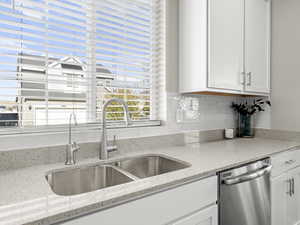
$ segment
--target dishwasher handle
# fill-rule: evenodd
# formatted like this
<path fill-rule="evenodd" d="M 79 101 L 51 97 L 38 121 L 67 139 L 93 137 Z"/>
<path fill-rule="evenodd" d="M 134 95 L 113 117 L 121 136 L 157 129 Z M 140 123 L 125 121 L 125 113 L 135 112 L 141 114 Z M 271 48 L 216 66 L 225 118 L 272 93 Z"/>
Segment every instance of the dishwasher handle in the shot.
<path fill-rule="evenodd" d="M 255 179 L 265 175 L 271 172 L 272 166 L 273 165 L 269 165 L 264 167 L 263 168 L 252 173 L 239 176 L 233 178 L 225 179 L 224 179 L 222 183 L 226 185 L 232 185 L 236 184 L 241 183 Z"/>

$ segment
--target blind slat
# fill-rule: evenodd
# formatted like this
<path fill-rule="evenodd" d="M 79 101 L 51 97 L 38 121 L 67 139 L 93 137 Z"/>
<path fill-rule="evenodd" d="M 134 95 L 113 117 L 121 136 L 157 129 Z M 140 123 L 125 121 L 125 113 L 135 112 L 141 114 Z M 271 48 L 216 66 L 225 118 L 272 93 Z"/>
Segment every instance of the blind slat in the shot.
<path fill-rule="evenodd" d="M 75 112 L 80 123 L 95 122 L 101 119 L 103 103 L 111 98 L 121 98 L 128 102 L 131 119 L 144 121 L 153 118 L 161 104 L 156 103 L 163 86 L 164 62 L 165 15 L 164 0 L 17 0 L 4 2 L 0 0 L 0 127 L 20 127 L 52 125 L 67 123 L 66 119 L 71 112 Z M 124 120 L 122 106 L 113 103 L 108 109 L 106 116 L 109 121 Z"/>

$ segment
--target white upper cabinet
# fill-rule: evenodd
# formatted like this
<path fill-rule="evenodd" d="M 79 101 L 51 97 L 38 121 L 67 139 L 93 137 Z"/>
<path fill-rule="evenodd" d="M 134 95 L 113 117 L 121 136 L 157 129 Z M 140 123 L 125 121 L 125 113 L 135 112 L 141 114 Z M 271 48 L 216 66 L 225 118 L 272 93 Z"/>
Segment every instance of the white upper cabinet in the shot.
<path fill-rule="evenodd" d="M 245 0 L 245 62 L 246 84 L 245 88 L 247 92 L 258 92 L 269 93 L 270 89 L 270 46 L 270 0 Z"/>
<path fill-rule="evenodd" d="M 241 74 L 243 70 L 243 27 L 244 25 L 243 20 L 244 16 L 243 12 L 244 6 L 243 1 L 239 0 L 209 0 L 209 25 L 210 23 L 209 32 L 208 69 L 208 87 L 213 88 L 242 91 L 243 89 Z"/>
<path fill-rule="evenodd" d="M 179 74 L 180 93 L 225 93 L 247 95 L 268 95 L 270 90 L 270 4 L 270 0 L 179 0 Z"/>
<path fill-rule="evenodd" d="M 179 81 L 180 91 L 184 93 L 193 92 L 197 92 L 201 90 L 205 90 L 207 87 L 207 76 L 206 78 L 207 70 L 207 44 L 208 40 L 207 33 L 207 9 L 208 5 L 206 0 L 179 0 L 179 9 L 180 13 L 179 26 L 179 73 Z"/>

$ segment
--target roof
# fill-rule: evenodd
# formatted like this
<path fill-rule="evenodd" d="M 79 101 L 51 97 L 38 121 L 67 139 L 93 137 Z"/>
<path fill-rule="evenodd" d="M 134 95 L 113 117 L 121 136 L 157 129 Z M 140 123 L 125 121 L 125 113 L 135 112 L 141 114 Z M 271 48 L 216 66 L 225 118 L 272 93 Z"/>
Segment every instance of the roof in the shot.
<path fill-rule="evenodd" d="M 38 73 L 45 74 L 45 70 L 40 68 L 45 67 L 46 67 L 46 62 L 48 62 L 48 68 L 62 68 L 67 70 L 69 69 L 73 71 L 76 70 L 80 71 L 84 71 L 88 69 L 86 63 L 81 61 L 78 57 L 72 56 L 65 57 L 61 59 L 50 57 L 46 59 L 46 57 L 22 53 L 18 55 L 22 56 L 18 59 L 18 64 L 24 64 L 24 66 L 22 66 L 22 71 L 26 71 L 32 73 Z M 97 64 L 96 67 L 97 78 L 100 79 L 106 79 L 113 80 L 114 78 L 111 71 L 108 69 L 102 64 Z M 35 69 L 34 66 L 39 66 Z"/>

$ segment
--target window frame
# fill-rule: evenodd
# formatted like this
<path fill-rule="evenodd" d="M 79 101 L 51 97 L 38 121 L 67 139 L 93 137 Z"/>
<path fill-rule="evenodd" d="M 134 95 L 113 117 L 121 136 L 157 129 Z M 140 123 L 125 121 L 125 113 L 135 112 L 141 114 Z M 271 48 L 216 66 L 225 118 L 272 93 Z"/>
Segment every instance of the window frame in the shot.
<path fill-rule="evenodd" d="M 53 125 L 26 126 L 24 127 L 21 126 L 17 127 L 4 127 L 0 128 L 0 135 L 10 135 L 42 133 L 48 133 L 67 132 L 69 125 L 67 120 L 65 124 Z M 97 105 L 95 102 L 96 94 L 92 94 L 97 92 L 97 85 L 89 85 L 89 88 L 91 88 L 91 96 L 87 96 L 86 105 L 87 103 L 87 121 L 97 121 L 92 118 L 96 118 Z M 159 120 L 153 120 L 152 112 L 149 119 L 150 120 L 134 121 L 130 127 L 144 127 L 161 126 L 163 121 Z M 78 128 L 82 128 L 88 130 L 94 130 L 101 129 L 102 125 L 102 122 L 94 122 L 90 123 L 88 122 L 77 125 Z M 122 122 L 108 122 L 108 129 L 123 128 L 127 128 Z M 152 91 L 153 87 L 151 87 L 150 102 L 151 107 L 157 104 L 161 104 L 160 100 L 157 100 L 157 94 L 153 94 Z M 97 78 L 92 75 L 93 79 L 91 79 L 92 84 Z M 163 48 L 165 51 L 166 45 L 164 41 Z M 157 107 L 155 107 L 155 114 L 157 114 Z M 163 16 L 166 17 L 166 12 L 164 12 Z M 166 32 L 166 28 L 164 26 L 164 32 Z M 164 8 L 167 6 L 164 2 Z M 91 44 L 92 48 L 95 47 Z M 96 67 L 94 64 L 92 67 Z M 164 76 L 166 75 L 164 70 Z M 157 92 L 156 88 L 154 92 Z M 166 101 L 166 99 L 161 100 Z"/>

